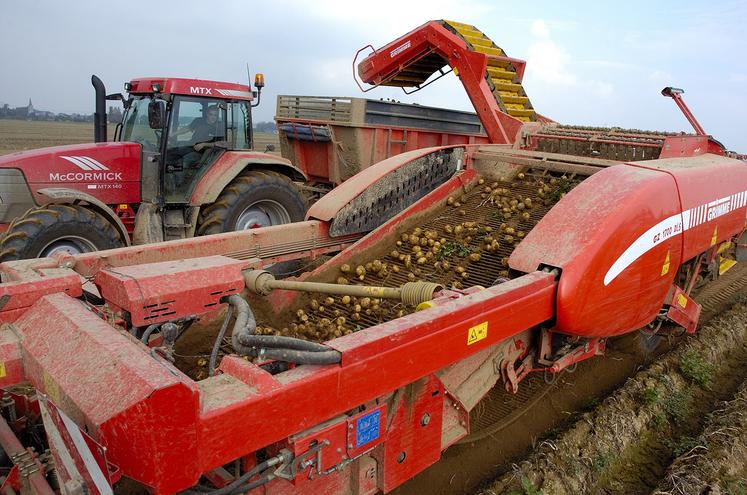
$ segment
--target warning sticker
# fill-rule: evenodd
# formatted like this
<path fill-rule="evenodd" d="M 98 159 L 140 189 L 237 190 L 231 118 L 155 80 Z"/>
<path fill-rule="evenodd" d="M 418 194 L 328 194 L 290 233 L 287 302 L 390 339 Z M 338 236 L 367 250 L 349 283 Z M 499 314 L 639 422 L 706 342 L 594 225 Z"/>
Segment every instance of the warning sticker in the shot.
<path fill-rule="evenodd" d="M 663 276 L 667 274 L 669 270 L 670 264 L 670 252 L 668 249 L 661 271 L 661 276 Z"/>
<path fill-rule="evenodd" d="M 678 304 L 683 308 L 685 308 L 687 304 L 687 298 L 682 294 L 678 294 L 677 299 Z"/>
<path fill-rule="evenodd" d="M 3 378 L 7 376 L 6 365 L 5 367 L 5 362 L 0 362 L 0 378 Z"/>
<path fill-rule="evenodd" d="M 468 332 L 467 345 L 471 345 L 477 342 L 486 338 L 488 331 L 488 323 L 487 321 L 473 327 L 469 328 Z"/>
<path fill-rule="evenodd" d="M 710 245 L 712 246 L 716 245 L 718 236 L 718 228 L 717 225 L 714 229 L 713 235 L 712 236 Z"/>

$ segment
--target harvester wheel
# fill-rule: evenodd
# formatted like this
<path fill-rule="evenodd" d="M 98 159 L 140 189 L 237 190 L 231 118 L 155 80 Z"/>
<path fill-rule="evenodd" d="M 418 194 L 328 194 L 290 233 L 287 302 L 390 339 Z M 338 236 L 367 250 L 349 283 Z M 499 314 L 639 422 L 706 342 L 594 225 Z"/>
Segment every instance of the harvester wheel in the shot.
<path fill-rule="evenodd" d="M 73 254 L 122 247 L 124 243 L 115 227 L 100 214 L 78 205 L 51 204 L 46 206 L 31 208 L 23 215 L 12 222 L 0 241 L 0 262 L 49 256 L 61 252 L 67 252 Z"/>
<path fill-rule="evenodd" d="M 306 204 L 301 193 L 291 180 L 284 175 L 268 171 L 251 171 L 238 176 L 226 186 L 214 203 L 208 206 L 201 212 L 197 228 L 197 235 L 208 235 L 232 231 L 242 230 L 302 221 L 306 211 Z M 274 264 L 270 270 L 277 275 L 289 274 L 297 264 L 292 262 Z"/>

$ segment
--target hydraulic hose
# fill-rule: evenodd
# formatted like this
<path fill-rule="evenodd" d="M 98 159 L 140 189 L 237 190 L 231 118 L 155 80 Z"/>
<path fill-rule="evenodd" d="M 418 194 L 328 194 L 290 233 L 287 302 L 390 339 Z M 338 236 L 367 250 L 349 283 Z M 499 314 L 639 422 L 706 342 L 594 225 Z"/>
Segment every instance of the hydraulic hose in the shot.
<path fill-rule="evenodd" d="M 247 301 L 237 294 L 233 294 L 227 298 L 227 302 L 236 309 L 237 313 L 231 337 L 233 349 L 239 354 L 244 355 L 249 355 L 253 352 L 253 348 L 248 338 L 254 334 L 256 330 L 256 320 Z"/>
<path fill-rule="evenodd" d="M 287 349 L 310 352 L 321 352 L 328 351 L 331 349 L 324 345 L 313 342 L 295 338 L 289 337 L 269 335 L 252 335 L 247 337 L 245 343 L 253 347 L 262 348 L 278 348 Z"/>
<path fill-rule="evenodd" d="M 327 350 L 319 352 L 314 352 L 277 348 L 261 348 L 259 352 L 260 357 L 299 364 L 322 365 L 339 363 L 341 360 L 341 353 L 336 350 Z"/>
<path fill-rule="evenodd" d="M 248 480 L 267 469 L 272 467 L 285 460 L 285 455 L 279 454 L 257 465 L 227 485 L 219 489 L 210 491 L 203 491 L 191 489 L 181 493 L 187 495 L 235 495 L 246 492 L 268 482 L 274 478 L 271 472 L 250 483 L 246 484 Z"/>
<path fill-rule="evenodd" d="M 145 343 L 147 345 L 150 337 L 152 333 L 156 331 L 160 326 L 160 324 L 153 324 L 148 326 L 144 332 L 142 337 L 141 338 L 141 342 Z"/>
<path fill-rule="evenodd" d="M 293 338 L 278 336 L 255 335 L 257 323 L 248 302 L 235 293 L 227 298 L 227 302 L 237 310 L 236 320 L 232 332 L 232 347 L 240 355 L 261 356 L 266 358 L 285 361 L 300 364 L 332 364 L 339 363 L 341 359 L 341 353 L 321 344 Z"/>
<path fill-rule="evenodd" d="M 223 323 L 217 336 L 210 356 L 208 372 L 208 376 L 214 376 L 217 363 L 217 360 L 221 344 L 223 340 L 231 318 L 232 316 L 234 305 L 229 305 L 226 311 L 226 314 Z"/>

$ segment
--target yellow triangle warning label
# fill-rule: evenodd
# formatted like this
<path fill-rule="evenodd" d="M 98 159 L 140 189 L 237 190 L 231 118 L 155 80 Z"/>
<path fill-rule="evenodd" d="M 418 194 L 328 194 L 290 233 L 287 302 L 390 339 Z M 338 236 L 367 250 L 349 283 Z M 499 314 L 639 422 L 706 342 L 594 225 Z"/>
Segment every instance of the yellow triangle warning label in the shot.
<path fill-rule="evenodd" d="M 663 276 L 667 274 L 669 270 L 670 264 L 670 252 L 668 249 L 661 271 L 661 276 Z"/>
<path fill-rule="evenodd" d="M 717 241 L 718 233 L 718 228 L 717 225 L 714 229 L 714 231 L 711 240 L 711 244 L 709 245 L 713 246 L 716 245 Z"/>
<path fill-rule="evenodd" d="M 484 322 L 472 327 L 468 329 L 467 345 L 471 345 L 477 342 L 486 338 L 488 331 L 488 322 Z"/>

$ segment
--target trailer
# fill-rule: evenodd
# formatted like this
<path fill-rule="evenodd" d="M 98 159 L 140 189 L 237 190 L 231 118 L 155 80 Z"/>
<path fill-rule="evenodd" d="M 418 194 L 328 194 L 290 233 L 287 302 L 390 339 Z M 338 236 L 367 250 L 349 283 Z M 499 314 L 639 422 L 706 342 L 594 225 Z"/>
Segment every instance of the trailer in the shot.
<path fill-rule="evenodd" d="M 0 263 L 0 388 L 0 444 L 7 455 L 2 491 L 30 493 L 372 494 L 391 491 L 439 460 L 444 449 L 475 434 L 473 412 L 492 389 L 515 393 L 530 374 L 555 375 L 584 360 L 603 355 L 608 338 L 646 328 L 648 332 L 696 331 L 701 306 L 692 298 L 693 289 L 743 260 L 747 211 L 747 170 L 711 136 L 565 127 L 528 118 L 507 144 L 461 144 L 406 151 L 365 168 L 313 205 L 303 222 L 113 250 Z M 292 260 L 314 260 L 298 278 L 278 280 L 264 268 L 269 264 Z M 444 26 L 445 21 L 433 21 L 405 36 Z M 406 53 L 409 37 L 387 52 Z M 684 105 L 678 92 L 668 87 L 666 93 Z M 560 146 L 564 152 L 548 151 L 545 146 Z M 474 50 L 462 39 L 464 54 Z"/>
<path fill-rule="evenodd" d="M 488 144 L 489 140 L 479 119 L 475 113 L 389 101 L 358 98 L 279 95 L 277 102 L 276 116 L 282 156 L 304 171 L 314 186 L 324 191 L 339 184 L 373 164 L 400 153 L 428 147 L 464 144 Z"/>

